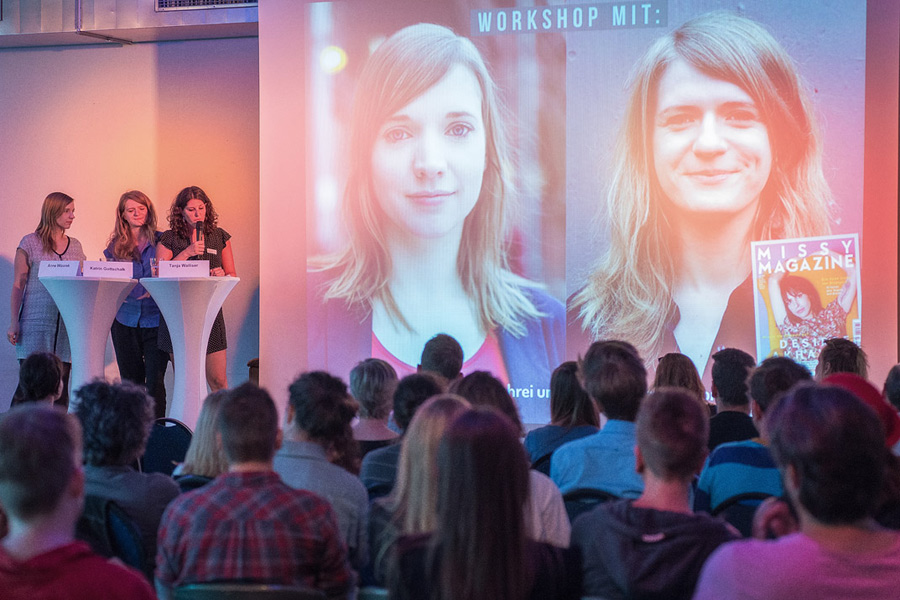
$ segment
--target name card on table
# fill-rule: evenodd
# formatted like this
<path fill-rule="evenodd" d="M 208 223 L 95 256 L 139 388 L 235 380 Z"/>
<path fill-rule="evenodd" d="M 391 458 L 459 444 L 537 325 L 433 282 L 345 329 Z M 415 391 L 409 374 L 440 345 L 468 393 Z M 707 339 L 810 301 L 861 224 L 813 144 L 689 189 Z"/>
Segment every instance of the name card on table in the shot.
<path fill-rule="evenodd" d="M 85 261 L 83 265 L 83 275 L 88 277 L 122 279 L 132 279 L 134 270 L 133 262 L 101 261 Z"/>
<path fill-rule="evenodd" d="M 78 274 L 80 261 L 41 261 L 39 266 L 38 277 L 59 276 L 77 276 Z"/>
<path fill-rule="evenodd" d="M 159 263 L 159 278 L 178 278 L 209 277 L 210 275 L 209 260 L 185 261 L 161 261 Z"/>

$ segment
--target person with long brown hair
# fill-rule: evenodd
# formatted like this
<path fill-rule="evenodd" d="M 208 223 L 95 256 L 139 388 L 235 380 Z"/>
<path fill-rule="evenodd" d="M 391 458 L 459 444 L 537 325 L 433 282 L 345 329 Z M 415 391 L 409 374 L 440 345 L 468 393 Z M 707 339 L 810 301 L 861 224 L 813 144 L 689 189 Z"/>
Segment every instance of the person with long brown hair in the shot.
<path fill-rule="evenodd" d="M 458 416 L 445 432 L 437 453 L 437 493 L 435 529 L 432 534 L 402 538 L 398 543 L 398 564 L 391 578 L 391 597 L 401 600 L 427 598 L 439 600 L 459 599 L 476 600 L 575 599 L 580 597 L 580 571 L 575 553 L 529 539 L 524 511 L 529 489 L 528 461 L 515 429 L 507 418 L 492 409 L 475 409 Z"/>
<path fill-rule="evenodd" d="M 68 383 L 71 361 L 69 342 L 65 326 L 55 303 L 47 290 L 38 280 L 38 268 L 41 261 L 85 260 L 86 256 L 79 241 L 66 233 L 75 219 L 75 207 L 73 198 L 62 192 L 53 192 L 44 199 L 39 223 L 35 231 L 23 237 L 16 250 L 13 269 L 13 283 L 11 295 L 11 318 L 7 335 L 8 341 L 16 347 L 16 356 L 20 363 L 33 352 L 51 352 L 57 355 L 63 363 L 63 390 L 59 401 L 68 406 Z"/>
<path fill-rule="evenodd" d="M 158 332 L 161 315 L 158 307 L 144 287 L 138 284 L 129 294 L 118 311 L 111 328 L 111 335 L 121 378 L 145 386 L 155 401 L 155 413 L 157 417 L 166 417 L 166 395 L 164 379 L 168 356 L 158 348 Z M 157 231 L 157 218 L 153 204 L 147 195 L 137 190 L 131 190 L 121 195 L 117 205 L 115 225 L 103 255 L 109 260 L 133 263 L 133 279 L 152 276 L 151 259 L 156 258 L 156 249 L 161 233 Z"/>
<path fill-rule="evenodd" d="M 200 187 L 190 186 L 181 190 L 171 206 L 168 217 L 170 229 L 162 233 L 157 249 L 157 255 L 160 260 L 209 260 L 211 276 L 236 276 L 235 263 L 229 233 L 218 226 L 218 216 L 207 194 Z M 227 388 L 227 340 L 223 313 L 221 308 L 214 321 L 207 346 L 206 369 L 207 381 L 211 391 Z M 163 320 L 159 333 L 159 348 L 169 354 L 173 353 L 171 338 Z M 198 227 L 201 233 L 199 237 L 194 233 Z"/>

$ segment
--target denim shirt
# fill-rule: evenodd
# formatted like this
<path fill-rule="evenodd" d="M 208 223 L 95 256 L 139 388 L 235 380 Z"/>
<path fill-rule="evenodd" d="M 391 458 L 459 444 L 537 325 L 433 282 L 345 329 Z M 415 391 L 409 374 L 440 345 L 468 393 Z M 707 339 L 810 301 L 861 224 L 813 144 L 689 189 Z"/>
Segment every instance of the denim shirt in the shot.
<path fill-rule="evenodd" d="M 139 282 L 126 298 L 117 313 L 116 320 L 123 325 L 130 327 L 152 328 L 159 326 L 160 318 L 160 312 L 156 304 L 151 297 L 139 298 L 147 293 L 145 289 Z M 140 262 L 133 260 L 133 278 L 138 279 L 151 276 L 150 259 L 156 256 L 156 246 L 148 243 L 142 250 Z M 104 251 L 104 256 L 109 260 L 116 260 L 112 253 L 112 243 Z M 155 232 L 156 241 L 161 237 L 161 232 Z"/>

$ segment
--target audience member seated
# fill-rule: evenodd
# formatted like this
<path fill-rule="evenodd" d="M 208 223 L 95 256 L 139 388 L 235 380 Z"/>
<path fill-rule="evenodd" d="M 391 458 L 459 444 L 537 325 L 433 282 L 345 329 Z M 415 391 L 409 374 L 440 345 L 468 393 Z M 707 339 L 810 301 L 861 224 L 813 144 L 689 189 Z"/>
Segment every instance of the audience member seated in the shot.
<path fill-rule="evenodd" d="M 884 383 L 883 394 L 893 407 L 895 411 L 900 411 L 900 364 L 892 366 Z M 891 448 L 895 455 L 900 455 L 900 441 Z"/>
<path fill-rule="evenodd" d="M 693 514 L 691 508 L 691 486 L 705 459 L 708 430 L 708 412 L 693 396 L 679 388 L 658 388 L 643 401 L 636 423 L 637 446 L 635 450 L 637 469 L 644 479 L 644 491 L 637 500 L 623 500 L 605 503 L 576 519 L 573 527 L 572 542 L 580 551 L 583 566 L 584 594 L 611 600 L 629 598 L 665 598 L 669 600 L 691 599 L 703 562 L 721 544 L 739 537 L 726 523 L 704 514 Z"/>
<path fill-rule="evenodd" d="M 548 476 L 550 472 L 550 455 L 562 444 L 596 433 L 599 429 L 599 421 L 596 407 L 582 387 L 577 374 L 577 362 L 567 360 L 554 370 L 550 383 L 550 402 L 551 424 L 530 431 L 525 437 L 524 444 L 533 468 Z"/>
<path fill-rule="evenodd" d="M 799 382 L 810 380 L 812 376 L 805 367 L 786 357 L 771 357 L 764 360 L 752 373 L 748 382 L 754 423 L 760 433 L 759 437 L 747 440 L 722 444 L 711 453 L 701 473 L 695 496 L 694 507 L 696 511 L 711 512 L 724 501 L 739 494 L 756 492 L 778 497 L 783 493 L 781 478 L 768 446 L 768 439 L 764 423 L 765 414 L 778 400 L 781 396 Z"/>
<path fill-rule="evenodd" d="M 542 473 L 529 469 L 529 481 L 528 500 L 526 504 L 526 524 L 529 534 L 534 540 L 548 543 L 564 548 L 569 546 L 570 540 L 571 526 L 561 493 L 551 479 Z M 516 406 L 504 385 L 487 371 L 476 371 L 456 381 L 451 387 L 451 391 L 458 394 L 470 402 L 473 407 L 488 407 L 496 410 L 508 418 L 520 437 L 524 435 L 524 429 Z"/>
<path fill-rule="evenodd" d="M 202 405 L 195 429 L 183 463 L 176 467 L 173 476 L 178 484 L 182 491 L 189 491 L 210 482 L 214 478 L 228 470 L 228 464 L 222 448 L 216 438 L 216 422 L 222 401 L 229 392 L 228 390 L 217 390 L 206 397 Z"/>
<path fill-rule="evenodd" d="M 397 483 L 390 495 L 374 500 L 370 506 L 369 531 L 371 568 L 370 581 L 362 581 L 382 586 L 387 585 L 387 574 L 392 564 L 394 546 L 399 536 L 432 533 L 435 528 L 435 512 L 437 491 L 436 470 L 438 446 L 445 430 L 458 415 L 471 407 L 462 397 L 450 394 L 441 394 L 430 399 L 416 412 L 403 439 Z"/>
<path fill-rule="evenodd" d="M 707 407 L 706 391 L 696 367 L 691 359 L 686 355 L 672 352 L 666 354 L 659 359 L 654 379 L 653 389 L 668 387 L 677 387 L 689 392 Z M 709 411 L 714 407 L 708 407 Z"/>
<path fill-rule="evenodd" d="M 12 402 L 11 406 L 29 402 L 45 402 L 52 404 L 60 398 L 64 386 L 62 377 L 63 366 L 59 358 L 54 354 L 46 352 L 36 352 L 25 358 L 20 366 L 18 386 Z"/>
<path fill-rule="evenodd" d="M 598 433 L 563 445 L 554 452 L 551 463 L 551 477 L 563 494 L 580 489 L 593 489 L 602 490 L 618 497 L 637 498 L 643 492 L 643 481 L 635 469 L 634 447 L 636 443 L 634 422 L 641 402 L 647 391 L 647 378 L 643 362 L 632 345 L 622 341 L 598 341 L 591 345 L 579 366 L 585 390 L 597 405 L 599 411 L 605 414 L 608 421 Z"/>
<path fill-rule="evenodd" d="M 385 361 L 377 358 L 368 358 L 359 363 L 350 371 L 350 392 L 359 405 L 359 420 L 353 427 L 353 436 L 358 442 L 361 458 L 370 451 L 390 445 L 396 441 L 398 434 L 388 427 L 392 397 L 397 385 L 397 374 L 393 367 Z"/>
<path fill-rule="evenodd" d="M 766 419 L 773 454 L 784 478 L 786 492 L 799 514 L 800 531 L 772 541 L 748 539 L 723 545 L 708 560 L 702 572 L 695 597 L 699 600 L 760 599 L 788 598 L 792 600 L 859 599 L 896 599 L 900 579 L 900 533 L 881 528 L 873 519 L 884 470 L 885 438 L 876 414 L 846 390 L 833 386 L 806 384 L 796 388 L 772 408 Z"/>
<path fill-rule="evenodd" d="M 405 377 L 399 381 L 393 397 L 393 419 L 402 432 L 406 430 L 417 409 L 429 398 L 447 391 L 440 377 L 427 373 L 417 373 Z M 392 489 L 397 476 L 397 468 L 401 449 L 399 442 L 370 452 L 363 458 L 360 470 L 360 478 L 367 490 L 370 500 L 387 495 Z"/>
<path fill-rule="evenodd" d="M 462 348 L 456 339 L 447 334 L 439 333 L 430 339 L 424 346 L 418 367 L 418 372 L 429 372 L 439 375 L 449 383 L 454 381 L 462 376 L 461 370 L 464 363 L 464 356 Z"/>
<path fill-rule="evenodd" d="M 868 360 L 864 351 L 856 344 L 848 339 L 840 338 L 832 338 L 825 341 L 818 358 L 815 373 L 816 380 L 821 380 L 830 374 L 844 372 L 856 374 L 864 379 L 868 379 Z"/>
<path fill-rule="evenodd" d="M 491 410 L 475 409 L 458 416 L 443 436 L 438 452 L 436 526 L 433 534 L 401 538 L 398 544 L 398 566 L 390 579 L 391 597 L 399 600 L 428 598 L 482 600 L 505 598 L 531 598 L 537 600 L 576 599 L 580 597 L 580 579 L 577 558 L 573 552 L 530 540 L 523 516 L 529 482 L 527 457 L 515 429 L 506 418 Z"/>
<path fill-rule="evenodd" d="M 135 523 L 140 531 L 148 564 L 147 573 L 152 572 L 156 548 L 157 532 L 163 512 L 170 501 L 180 493 L 179 487 L 170 476 L 159 473 L 139 473 L 133 466 L 143 454 L 155 416 L 155 402 L 144 387 L 127 381 L 112 385 L 98 380 L 83 386 L 74 393 L 78 399 L 76 412 L 84 432 L 84 454 L 87 494 L 111 500 L 118 504 Z"/>
<path fill-rule="evenodd" d="M 81 435 L 77 421 L 62 411 L 48 405 L 32 405 L 16 407 L 0 419 L 0 502 L 9 521 L 9 532 L 0 542 L 0 596 L 5 600 L 150 600 L 155 597 L 146 579 L 138 572 L 92 553 L 86 543 L 74 540 L 75 527 L 84 503 L 84 474 L 81 463 Z"/>
<path fill-rule="evenodd" d="M 176 587 L 187 584 L 217 581 L 248 581 L 286 585 L 305 585 L 322 590 L 328 597 L 343 598 L 352 588 L 353 578 L 334 511 L 326 501 L 307 491 L 294 489 L 285 484 L 272 469 L 273 458 L 280 441 L 277 410 L 269 394 L 251 383 L 246 383 L 231 391 L 223 400 L 217 423 L 217 430 L 229 464 L 229 471 L 202 488 L 183 494 L 173 501 L 166 510 L 159 532 L 159 548 L 157 557 L 156 586 L 160 600 L 170 600 Z"/>
<path fill-rule="evenodd" d="M 708 448 L 710 452 L 723 443 L 748 440 L 759 436 L 750 414 L 751 410 L 747 384 L 747 380 L 755 364 L 754 357 L 741 350 L 730 347 L 712 354 L 713 364 L 711 369 L 712 385 L 712 394 L 716 402 L 717 411 L 710 421 Z"/>
<path fill-rule="evenodd" d="M 356 442 L 353 438 L 351 424 L 358 406 L 350 396 L 343 381 L 325 372 L 316 371 L 303 374 L 289 386 L 289 399 L 284 443 L 274 456 L 274 470 L 288 486 L 314 493 L 329 502 L 336 513 L 342 537 L 347 546 L 351 564 L 358 569 L 366 564 L 368 551 L 367 532 L 368 497 L 365 488 L 357 477 L 348 470 L 358 465 Z"/>

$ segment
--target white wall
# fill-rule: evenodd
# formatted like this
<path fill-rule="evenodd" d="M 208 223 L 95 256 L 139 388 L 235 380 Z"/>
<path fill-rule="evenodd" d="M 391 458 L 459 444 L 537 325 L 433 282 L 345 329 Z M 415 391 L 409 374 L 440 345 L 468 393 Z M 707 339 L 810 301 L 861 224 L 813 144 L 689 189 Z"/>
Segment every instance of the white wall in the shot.
<path fill-rule="evenodd" d="M 121 192 L 138 188 L 152 197 L 165 230 L 165 215 L 174 196 L 187 185 L 204 187 L 220 215 L 220 225 L 232 234 L 239 284 L 224 305 L 229 342 L 229 384 L 247 380 L 247 361 L 259 355 L 259 133 L 258 39 L 252 38 L 150 44 L 80 46 L 0 50 L 0 266 L 0 296 L 7 299 L 12 279 L 12 261 L 18 240 L 37 226 L 42 199 L 51 191 L 64 191 L 76 199 L 76 219 L 70 233 L 81 241 L 89 259 L 98 259 L 113 225 L 115 205 Z M 6 342 L 0 348 L 0 410 L 5 410 L 16 385 L 17 369 L 13 347 Z M 2 327 L 8 327 L 8 308 L 3 308 Z"/>

